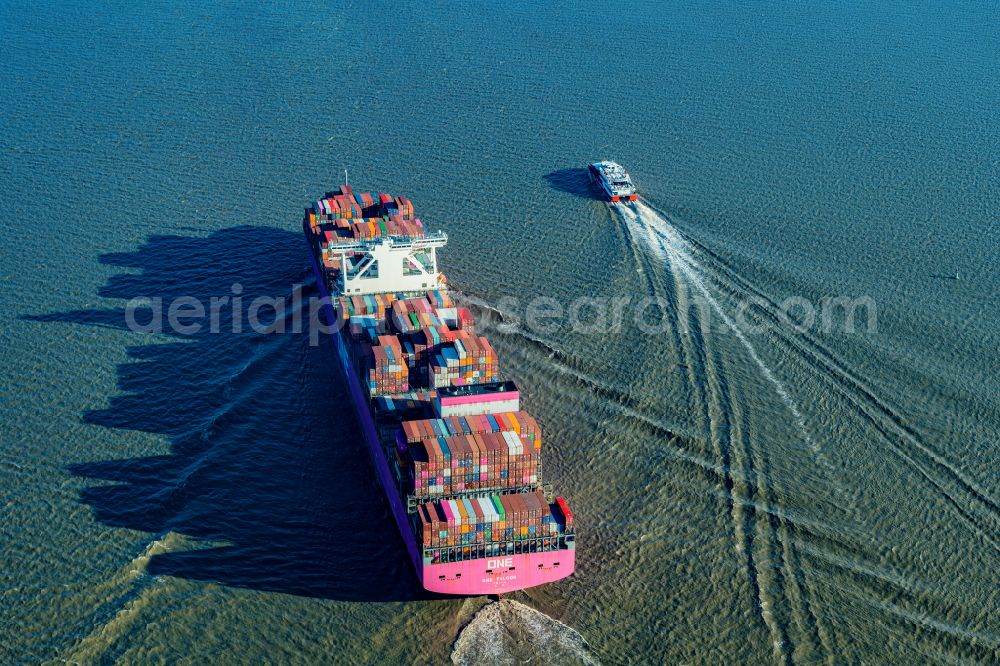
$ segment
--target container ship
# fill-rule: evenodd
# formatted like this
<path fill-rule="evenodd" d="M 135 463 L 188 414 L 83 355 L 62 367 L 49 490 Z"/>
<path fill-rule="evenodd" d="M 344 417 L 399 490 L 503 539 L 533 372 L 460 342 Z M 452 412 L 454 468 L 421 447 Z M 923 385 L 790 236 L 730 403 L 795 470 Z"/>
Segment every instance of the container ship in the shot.
<path fill-rule="evenodd" d="M 591 179 L 601 190 L 612 202 L 627 201 L 635 201 L 638 195 L 630 176 L 623 166 L 613 161 L 601 161 L 589 165 L 588 169 Z"/>
<path fill-rule="evenodd" d="M 519 387 L 502 376 L 498 356 L 486 337 L 478 335 L 471 310 L 456 305 L 438 268 L 436 250 L 448 244 L 445 232 L 427 232 L 407 198 L 357 193 L 344 184 L 306 209 L 303 226 L 328 321 L 337 323 L 331 336 L 373 464 L 418 577 L 427 591 L 455 595 L 499 594 L 553 582 L 575 571 L 575 521 L 568 502 L 543 481 L 542 434 L 536 420 L 522 408 Z"/>

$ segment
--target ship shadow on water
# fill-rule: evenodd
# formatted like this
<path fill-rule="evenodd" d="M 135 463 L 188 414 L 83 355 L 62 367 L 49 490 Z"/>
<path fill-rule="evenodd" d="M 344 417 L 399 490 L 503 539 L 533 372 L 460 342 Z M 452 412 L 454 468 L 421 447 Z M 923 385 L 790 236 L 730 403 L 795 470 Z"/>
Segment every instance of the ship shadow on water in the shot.
<path fill-rule="evenodd" d="M 110 439 L 135 448 L 135 439 L 116 432 L 139 431 L 163 436 L 169 442 L 170 454 L 94 461 L 70 466 L 72 474 L 109 483 L 86 488 L 80 497 L 100 523 L 150 533 L 151 540 L 169 533 L 184 534 L 182 551 L 170 546 L 150 558 L 147 572 L 250 589 L 341 600 L 384 601 L 431 598 L 418 584 L 373 473 L 329 341 L 309 345 L 307 306 L 302 313 L 302 332 L 260 334 L 246 326 L 234 333 L 231 308 L 221 307 L 217 334 L 206 325 L 199 333 L 152 335 L 131 331 L 125 320 L 125 302 L 136 297 L 162 298 L 165 324 L 168 304 L 178 297 L 193 297 L 208 306 L 210 297 L 233 296 L 234 282 L 242 286 L 243 311 L 256 296 L 291 297 L 293 284 L 311 281 L 305 245 L 299 233 L 260 227 L 235 227 L 200 237 L 151 235 L 136 252 L 101 256 L 101 263 L 125 269 L 98 291 L 101 297 L 122 300 L 121 307 L 27 316 L 30 321 L 116 328 L 141 344 L 126 349 L 130 360 L 117 368 L 120 393 L 109 398 L 108 407 L 84 413 L 83 422 L 108 429 Z M 294 328 L 292 313 L 285 313 L 286 330 Z M 148 322 L 149 311 L 139 310 L 138 320 Z"/>
<path fill-rule="evenodd" d="M 587 168 L 567 168 L 557 170 L 544 175 L 543 178 L 552 189 L 586 199 L 597 201 L 603 201 L 603 199 L 590 180 L 590 176 Z"/>

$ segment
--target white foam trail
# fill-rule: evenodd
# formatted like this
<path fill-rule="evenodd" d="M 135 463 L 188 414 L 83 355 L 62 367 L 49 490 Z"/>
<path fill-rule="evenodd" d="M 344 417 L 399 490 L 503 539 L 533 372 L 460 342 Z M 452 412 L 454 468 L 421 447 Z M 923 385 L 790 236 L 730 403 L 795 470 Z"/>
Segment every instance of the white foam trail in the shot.
<path fill-rule="evenodd" d="M 637 201 L 635 212 L 627 206 L 617 207 L 625 219 L 635 225 L 639 225 L 650 247 L 658 257 L 665 259 L 681 272 L 734 334 L 767 381 L 771 383 L 793 417 L 804 441 L 817 460 L 832 473 L 835 469 L 818 444 L 809 434 L 804 417 L 786 387 L 761 358 L 753 345 L 734 320 L 727 315 L 718 301 L 711 293 L 698 272 L 697 262 L 689 251 L 689 246 L 665 219 L 648 206 Z M 845 491 L 839 484 L 834 485 L 839 495 Z"/>
<path fill-rule="evenodd" d="M 455 665 L 511 665 L 527 663 L 537 658 L 543 663 L 595 665 L 599 663 L 582 636 L 572 628 L 526 605 L 505 599 L 500 601 L 488 604 L 479 611 L 470 623 L 463 628 L 454 644 L 451 659 Z"/>
<path fill-rule="evenodd" d="M 128 563 L 108 581 L 99 585 L 98 590 L 106 590 L 108 595 L 120 595 L 121 605 L 114 615 L 107 617 L 88 634 L 71 647 L 61 661 L 74 664 L 99 662 L 104 654 L 129 631 L 139 618 L 143 610 L 151 606 L 157 596 L 163 593 L 162 578 L 147 576 L 148 564 L 153 557 L 169 552 L 182 542 L 182 537 L 173 531 L 161 535 L 148 544 L 143 551 Z"/>
<path fill-rule="evenodd" d="M 861 395 L 851 395 L 851 399 L 861 408 L 861 400 L 867 399 L 870 403 L 874 403 L 877 409 L 889 415 L 889 427 L 897 431 L 899 436 L 925 455 L 945 472 L 945 485 L 950 480 L 958 484 L 970 497 L 961 499 L 955 497 L 943 486 L 940 477 L 925 464 L 913 458 L 905 448 L 897 446 L 888 434 L 883 434 L 902 459 L 916 469 L 928 482 L 958 506 L 970 502 L 984 504 L 983 510 L 990 515 L 997 516 L 996 501 L 989 492 L 963 473 L 961 469 L 915 435 L 912 429 L 903 425 L 901 417 L 885 406 L 881 399 L 858 379 L 840 368 L 838 379 L 847 379 Z M 682 238 L 675 228 L 653 209 L 641 202 L 636 205 L 647 211 L 646 220 L 679 247 L 690 249 L 691 245 Z M 959 515 L 980 537 L 985 539 L 995 550 L 1000 550 L 1000 546 L 989 530 L 985 530 L 980 524 L 969 518 L 967 513 L 960 510 Z M 832 466 L 820 452 L 816 458 L 829 469 L 834 478 L 839 478 Z M 836 491 L 843 496 L 847 492 L 838 484 Z M 863 524 L 866 520 L 855 511 L 856 518 Z M 838 369 L 834 366 L 834 375 Z M 868 412 L 869 418 L 875 418 Z"/>
<path fill-rule="evenodd" d="M 646 241 L 648 248 L 660 259 L 668 263 L 675 272 L 679 271 L 690 285 L 700 293 L 742 344 L 763 375 L 774 387 L 792 414 L 805 440 L 811 444 L 811 450 L 818 450 L 805 428 L 804 419 L 782 383 L 759 356 L 753 346 L 736 324 L 723 310 L 695 269 L 697 263 L 684 246 L 681 240 L 666 221 L 648 207 L 638 203 L 636 212 L 625 205 L 617 208 L 632 227 L 638 227 Z M 772 604 L 761 588 L 758 599 L 761 616 L 771 635 L 774 654 L 779 663 L 785 663 L 788 658 L 779 624 L 772 610 Z M 656 219 L 661 238 L 655 235 L 651 219 Z M 742 540 L 737 540 L 737 549 L 742 549 Z M 639 213 L 646 210 L 645 217 Z"/>

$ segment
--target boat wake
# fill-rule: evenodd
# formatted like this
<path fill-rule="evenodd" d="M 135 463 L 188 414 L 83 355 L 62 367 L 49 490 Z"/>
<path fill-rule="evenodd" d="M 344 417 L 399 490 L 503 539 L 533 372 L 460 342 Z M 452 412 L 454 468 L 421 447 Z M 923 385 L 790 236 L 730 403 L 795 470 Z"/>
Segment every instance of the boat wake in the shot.
<path fill-rule="evenodd" d="M 96 663 L 106 657 L 108 652 L 130 629 L 139 619 L 144 609 L 154 606 L 157 598 L 164 592 L 160 585 L 162 579 L 147 574 L 149 561 L 155 556 L 183 549 L 186 540 L 177 532 L 167 532 L 148 543 L 141 553 L 95 589 L 108 595 L 110 601 L 97 612 L 98 618 L 96 626 L 84 637 L 72 646 L 61 660 L 65 663 Z"/>
<path fill-rule="evenodd" d="M 677 324 L 674 340 L 692 372 L 688 380 L 697 408 L 708 424 L 713 451 L 723 469 L 732 470 L 724 482 L 724 494 L 733 522 L 738 551 L 745 559 L 745 567 L 780 663 L 803 660 L 832 661 L 852 639 L 836 630 L 839 622 L 822 601 L 824 582 L 815 580 L 815 571 L 835 571 L 846 576 L 882 608 L 894 608 L 915 585 L 902 570 L 890 565 L 889 547 L 879 539 L 879 529 L 866 524 L 865 513 L 858 510 L 856 488 L 842 482 L 843 473 L 816 441 L 793 393 L 740 326 L 726 306 L 729 299 L 755 302 L 755 314 L 770 327 L 762 340 L 782 353 L 782 358 L 813 371 L 813 379 L 823 385 L 871 430 L 873 442 L 883 442 L 885 451 L 911 469 L 975 537 L 991 550 L 1000 550 L 1000 502 L 924 437 L 907 419 L 826 345 L 825 341 L 807 331 L 790 332 L 783 323 L 781 306 L 710 250 L 677 229 L 668 216 L 642 201 L 616 206 L 652 290 L 665 293 Z M 754 432 L 755 415 L 745 389 L 724 371 L 733 362 L 711 343 L 707 313 L 717 318 L 790 415 L 805 450 L 832 486 L 825 518 L 840 516 L 845 525 L 820 525 L 805 530 L 801 520 L 785 520 L 783 478 L 772 470 L 778 459 Z M 962 654 L 982 655 L 982 636 L 970 637 L 943 630 L 950 612 L 943 604 L 932 611 L 916 603 L 905 612 L 937 615 L 935 621 L 922 623 L 920 637 L 935 645 L 945 641 Z M 692 294 L 702 299 L 704 308 L 688 308 Z M 814 510 L 823 499 L 812 491 Z"/>
<path fill-rule="evenodd" d="M 782 331 L 780 307 L 774 300 L 741 277 L 708 249 L 682 234 L 662 215 L 646 203 L 639 201 L 633 210 L 618 206 L 624 218 L 633 218 L 648 228 L 644 232 L 649 248 L 677 259 L 681 270 L 689 273 L 700 270 L 701 265 L 693 260 L 694 255 L 702 256 L 711 264 L 714 278 L 738 297 L 753 298 L 760 314 L 770 324 L 774 324 L 775 334 L 767 339 L 813 368 L 822 380 L 864 418 L 892 455 L 915 472 L 931 492 L 935 493 L 964 525 L 995 552 L 1000 552 L 1000 500 L 940 451 L 908 422 L 902 413 L 881 396 L 815 336 L 805 331 L 790 335 Z M 831 467 L 821 452 L 816 458 L 831 472 Z M 864 521 L 855 510 L 855 520 Z M 843 497 L 843 485 L 837 492 Z"/>
<path fill-rule="evenodd" d="M 529 332 L 522 324 L 517 315 L 505 311 L 501 308 L 475 295 L 452 288 L 450 292 L 458 303 L 471 307 L 479 311 L 476 321 L 477 330 L 482 334 L 492 330 L 505 335 L 514 335 L 519 336 L 540 347 L 551 356 L 563 359 L 569 358 L 569 354 L 551 343 Z"/>
<path fill-rule="evenodd" d="M 528 606 L 511 600 L 505 599 L 485 605 L 461 631 L 453 646 L 451 657 L 453 663 L 460 666 L 483 665 L 503 666 L 528 663 L 542 655 L 542 662 L 549 663 L 594 665 L 600 663 L 583 637 L 572 628 Z"/>
<path fill-rule="evenodd" d="M 699 274 L 696 262 L 690 253 L 686 243 L 666 220 L 643 202 L 635 202 L 635 211 L 627 206 L 618 207 L 629 222 L 642 224 L 645 236 L 650 246 L 662 258 L 667 260 L 687 278 L 689 284 L 697 290 L 730 331 L 735 335 L 763 376 L 773 387 L 790 412 L 804 441 L 810 449 L 818 462 L 833 474 L 835 468 L 809 433 L 803 415 L 784 384 L 761 358 L 753 345 L 735 322 L 723 309 L 719 302 L 712 294 Z M 835 487 L 840 495 L 844 492 L 843 486 L 839 484 Z"/>
<path fill-rule="evenodd" d="M 699 297 L 738 342 L 763 379 L 770 385 L 791 417 L 801 440 L 814 460 L 821 465 L 838 496 L 846 494 L 831 462 L 811 435 L 802 412 L 783 381 L 772 370 L 711 289 L 690 245 L 665 218 L 641 201 L 632 204 L 616 206 L 635 245 L 641 247 L 659 263 L 645 271 L 652 291 L 674 310 L 662 313 L 673 322 L 673 340 L 688 367 L 687 387 L 695 397 L 695 407 L 705 421 L 713 451 L 723 472 L 724 499 L 732 524 L 736 552 L 744 559 L 745 571 L 778 663 L 787 663 L 799 656 L 829 660 L 834 650 L 830 625 L 819 616 L 815 588 L 806 578 L 795 540 L 802 536 L 802 522 L 790 519 L 779 505 L 769 452 L 753 438 L 752 415 L 737 387 L 726 377 L 727 362 L 711 339 L 712 331 L 705 308 L 692 307 L 692 300 Z M 656 279 L 666 269 L 673 279 Z"/>

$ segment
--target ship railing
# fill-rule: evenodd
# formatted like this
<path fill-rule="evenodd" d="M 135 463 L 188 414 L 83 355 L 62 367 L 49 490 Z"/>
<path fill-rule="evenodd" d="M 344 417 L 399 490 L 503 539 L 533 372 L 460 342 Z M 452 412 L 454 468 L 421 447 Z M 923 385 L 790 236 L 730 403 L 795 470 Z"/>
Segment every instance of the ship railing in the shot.
<path fill-rule="evenodd" d="M 530 537 L 483 544 L 473 544 L 453 546 L 432 547 L 424 546 L 422 555 L 425 564 L 435 564 L 467 561 L 479 559 L 564 550 L 568 550 L 567 541 L 575 541 L 575 535 L 571 530 L 554 536 L 542 537 Z"/>
<path fill-rule="evenodd" d="M 446 232 L 442 231 L 429 232 L 423 236 L 396 236 L 392 235 L 388 236 L 392 241 L 394 246 L 413 246 L 417 247 L 434 246 L 440 246 L 446 244 L 448 239 Z"/>
<path fill-rule="evenodd" d="M 339 242 L 332 245 L 331 249 L 339 254 L 366 253 L 388 240 L 393 247 L 408 248 L 440 247 L 448 243 L 448 235 L 442 231 L 435 231 L 420 237 L 416 237 L 396 235 L 381 236 L 370 239 L 355 239 L 351 241 Z"/>
<path fill-rule="evenodd" d="M 411 513 L 416 512 L 418 505 L 430 501 L 439 502 L 448 500 L 469 499 L 486 495 L 503 495 L 534 492 L 540 489 L 545 493 L 545 487 L 548 486 L 551 493 L 551 484 L 543 484 L 537 482 L 516 486 L 500 486 L 477 489 L 473 489 L 455 493 L 423 495 L 406 494 L 407 506 Z M 550 496 L 546 495 L 547 502 Z"/>

